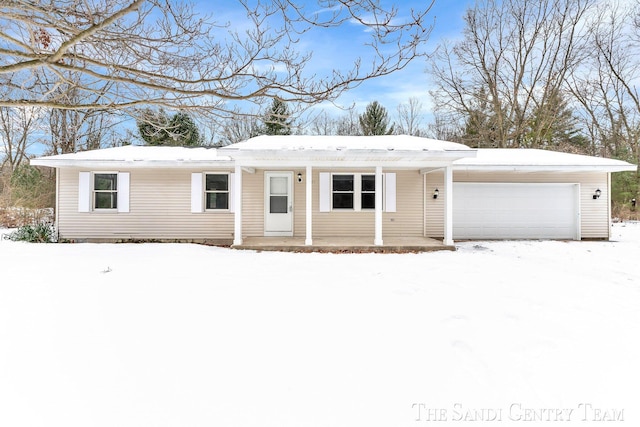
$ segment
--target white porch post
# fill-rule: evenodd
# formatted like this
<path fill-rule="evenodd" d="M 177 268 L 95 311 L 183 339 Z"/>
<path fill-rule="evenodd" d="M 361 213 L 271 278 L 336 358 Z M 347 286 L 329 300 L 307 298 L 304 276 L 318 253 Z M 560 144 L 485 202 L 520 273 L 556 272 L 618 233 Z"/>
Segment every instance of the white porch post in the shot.
<path fill-rule="evenodd" d="M 446 245 L 453 245 L 453 234 L 452 230 L 453 226 L 453 190 L 452 167 L 451 165 L 445 167 L 444 172 L 444 189 L 445 195 L 444 218 L 444 238 L 443 243 Z"/>
<path fill-rule="evenodd" d="M 242 186 L 242 174 L 243 172 L 241 166 L 236 164 L 235 168 L 235 172 L 234 195 L 234 206 L 235 210 L 234 219 L 234 236 L 233 245 L 242 245 L 242 195 L 243 191 Z"/>
<path fill-rule="evenodd" d="M 312 168 L 309 164 L 306 168 L 305 178 L 306 180 L 306 195 L 305 193 L 306 201 L 306 230 L 305 245 L 312 246 Z"/>
<path fill-rule="evenodd" d="M 375 232 L 374 245 L 381 246 L 383 245 L 382 230 L 382 206 L 383 202 L 382 193 L 382 166 L 376 166 L 375 173 Z"/>

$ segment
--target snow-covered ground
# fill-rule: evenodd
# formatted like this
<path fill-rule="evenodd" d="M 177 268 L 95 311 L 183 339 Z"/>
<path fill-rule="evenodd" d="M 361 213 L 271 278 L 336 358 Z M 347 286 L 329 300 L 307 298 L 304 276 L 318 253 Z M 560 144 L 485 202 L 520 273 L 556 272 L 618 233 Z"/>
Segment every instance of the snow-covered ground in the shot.
<path fill-rule="evenodd" d="M 616 418 L 614 425 L 640 426 L 640 224 L 615 224 L 613 242 L 471 242 L 458 244 L 458 251 L 417 254 L 318 254 L 260 253 L 184 244 L 29 244 L 0 240 L 0 426 L 84 426 L 261 426 L 383 427 L 434 425 L 558 425 L 599 425 L 598 418 Z"/>

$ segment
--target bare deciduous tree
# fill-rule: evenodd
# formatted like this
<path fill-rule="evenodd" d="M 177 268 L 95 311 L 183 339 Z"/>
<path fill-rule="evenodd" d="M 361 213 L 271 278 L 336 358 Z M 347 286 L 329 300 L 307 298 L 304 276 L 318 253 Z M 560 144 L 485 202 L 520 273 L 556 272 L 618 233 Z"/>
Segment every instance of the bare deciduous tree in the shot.
<path fill-rule="evenodd" d="M 432 28 L 427 20 L 430 1 L 422 11 L 385 9 L 374 0 L 323 0 L 305 5 L 289 0 L 271 2 L 235 0 L 245 11 L 246 19 L 241 25 L 214 21 L 209 17 L 197 15 L 192 4 L 166 0 L 92 0 L 71 2 L 59 0 L 13 0 L 0 6 L 0 79 L 2 84 L 13 89 L 14 95 L 0 98 L 0 107 L 37 106 L 71 110 L 118 109 L 155 105 L 173 109 L 196 109 L 217 116 L 232 115 L 236 106 L 232 102 L 278 96 L 283 101 L 310 104 L 332 98 L 368 79 L 388 74 L 400 69 L 416 58 L 425 55 L 425 43 Z M 325 31 L 354 23 L 359 25 L 367 37 L 368 57 L 356 58 L 343 69 L 335 69 L 307 71 L 313 53 L 296 51 L 297 43 L 304 33 Z M 71 83 L 80 97 L 71 101 L 59 93 L 58 87 Z M 69 72 L 78 77 L 69 80 Z"/>
<path fill-rule="evenodd" d="M 336 126 L 337 122 L 335 118 L 331 117 L 327 111 L 321 111 L 321 112 L 309 118 L 309 122 L 307 127 L 306 127 L 305 131 L 313 135 L 336 135 Z"/>
<path fill-rule="evenodd" d="M 337 135 L 349 136 L 353 136 L 362 135 L 360 126 L 359 121 L 359 116 L 354 108 L 350 108 L 346 114 L 344 114 L 337 119 L 336 130 Z"/>
<path fill-rule="evenodd" d="M 313 135 L 361 135 L 358 116 L 354 106 L 351 106 L 344 112 L 340 114 L 330 114 L 328 111 L 324 110 L 317 114 L 308 116 L 301 119 L 302 123 L 306 121 L 306 125 L 302 130 Z"/>
<path fill-rule="evenodd" d="M 212 145 L 223 146 L 244 141 L 252 137 L 259 136 L 262 132 L 262 123 L 258 114 L 242 114 L 238 111 L 236 113 L 234 118 L 225 120 L 220 129 L 219 140 L 215 141 Z"/>
<path fill-rule="evenodd" d="M 423 106 L 419 99 L 415 97 L 411 97 L 408 101 L 409 102 L 398 105 L 397 109 L 398 119 L 396 131 L 401 134 L 416 136 L 424 136 L 425 132 L 421 127 L 422 122 Z"/>
<path fill-rule="evenodd" d="M 34 107 L 22 107 L 16 108 L 0 107 L 0 171 L 6 171 L 9 175 L 27 159 L 27 152 L 29 147 L 34 141 L 33 134 L 43 130 L 41 127 L 42 112 L 40 108 Z"/>
<path fill-rule="evenodd" d="M 593 0 L 480 0 L 466 13 L 463 40 L 452 45 L 444 42 L 440 47 L 430 71 L 435 80 L 436 88 L 432 93 L 437 109 L 449 112 L 466 131 L 466 142 L 474 146 L 485 146 L 488 140 L 498 147 L 524 146 L 539 147 L 543 137 L 553 125 L 554 115 L 538 114 L 538 120 L 533 120 L 533 113 L 558 104 L 553 102 L 561 93 L 564 80 L 577 58 L 575 49 L 576 41 L 583 37 L 581 20 L 592 5 Z"/>
<path fill-rule="evenodd" d="M 580 47 L 585 53 L 583 59 L 574 69 L 568 80 L 568 86 L 581 107 L 582 122 L 592 139 L 592 150 L 593 154 L 619 158 L 640 164 L 640 90 L 637 85 L 640 78 L 640 5 L 636 3 L 631 5 L 622 5 L 615 3 L 605 3 L 600 6 L 588 26 L 590 38 Z M 626 199 L 638 198 L 640 187 L 640 172 L 636 172 L 634 188 L 627 190 Z"/>
<path fill-rule="evenodd" d="M 458 125 L 457 118 L 451 118 L 449 114 L 436 111 L 432 122 L 428 126 L 424 136 L 444 141 L 461 142 L 463 139 L 464 129 Z"/>

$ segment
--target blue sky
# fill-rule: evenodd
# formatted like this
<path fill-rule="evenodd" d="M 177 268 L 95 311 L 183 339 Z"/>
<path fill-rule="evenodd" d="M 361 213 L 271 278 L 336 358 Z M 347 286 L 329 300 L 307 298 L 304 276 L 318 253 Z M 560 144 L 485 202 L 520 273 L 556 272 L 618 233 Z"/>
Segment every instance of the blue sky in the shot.
<path fill-rule="evenodd" d="M 362 111 L 369 102 L 377 100 L 391 112 L 395 111 L 397 105 L 408 101 L 411 96 L 421 98 L 426 111 L 428 107 L 427 92 L 429 88 L 428 76 L 425 71 L 427 65 L 425 59 L 418 59 L 404 69 L 394 74 L 369 81 L 341 96 L 336 103 L 345 106 L 355 104 L 357 111 Z M 302 35 L 296 47 L 301 51 L 313 51 L 313 66 L 318 68 L 319 74 L 333 67 L 346 68 L 354 62 L 355 58 L 362 56 L 366 49 L 363 44 L 365 40 L 362 27 L 352 24 L 345 24 L 341 28 L 316 34 L 315 32 Z M 442 38 L 454 38 L 460 35 L 463 25 L 463 13 L 473 2 L 469 0 L 436 0 L 429 14 L 430 21 L 434 22 L 434 28 L 426 48 L 431 52 Z M 198 10 L 204 13 L 211 13 L 214 18 L 220 22 L 230 21 L 235 28 L 241 28 L 246 19 L 244 11 L 237 2 L 216 2 L 215 6 L 204 0 L 199 0 Z M 385 8 L 396 3 L 401 16 L 409 12 L 412 8 L 418 10 L 426 7 L 427 1 L 406 0 L 386 1 L 381 2 Z M 313 1 L 304 2 L 312 11 L 317 3 Z M 331 106 L 324 105 L 318 108 L 333 110 Z"/>

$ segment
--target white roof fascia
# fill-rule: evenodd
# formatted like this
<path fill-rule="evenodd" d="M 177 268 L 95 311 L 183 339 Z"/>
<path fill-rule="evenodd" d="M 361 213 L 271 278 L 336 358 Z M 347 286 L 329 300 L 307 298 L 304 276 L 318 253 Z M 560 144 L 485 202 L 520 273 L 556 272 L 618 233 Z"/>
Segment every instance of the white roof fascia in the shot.
<path fill-rule="evenodd" d="M 386 169 L 409 169 L 436 168 L 441 168 L 452 165 L 451 161 L 425 161 L 395 161 L 383 162 L 385 161 L 360 160 L 338 161 L 334 160 L 314 161 L 292 160 L 247 160 L 235 162 L 237 165 L 243 168 L 300 168 L 310 166 L 313 168 L 335 169 L 356 168 L 373 168 L 380 166 Z"/>

